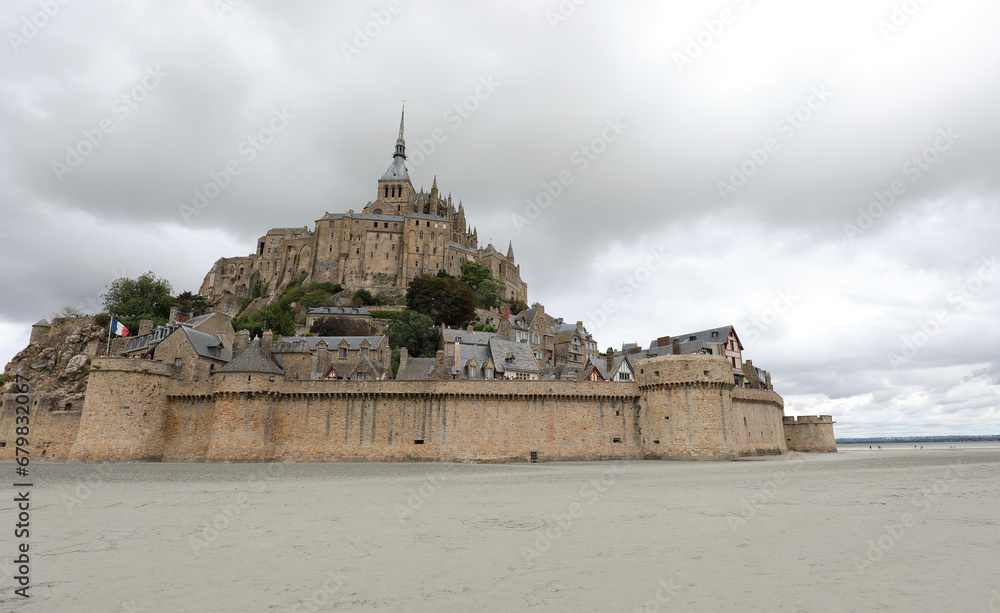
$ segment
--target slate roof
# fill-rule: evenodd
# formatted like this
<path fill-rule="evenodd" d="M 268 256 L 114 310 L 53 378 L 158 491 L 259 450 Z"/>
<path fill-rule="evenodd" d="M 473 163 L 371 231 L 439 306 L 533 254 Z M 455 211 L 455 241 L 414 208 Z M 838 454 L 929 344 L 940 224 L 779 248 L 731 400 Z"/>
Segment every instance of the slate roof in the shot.
<path fill-rule="evenodd" d="M 490 354 L 497 372 L 503 372 L 510 370 L 525 372 L 539 372 L 539 368 L 528 343 L 515 342 L 507 340 L 492 339 L 489 343 Z M 506 361 L 509 355 L 514 359 L 510 362 Z"/>
<path fill-rule="evenodd" d="M 617 373 L 622 367 L 623 362 L 626 362 L 626 356 L 620 354 L 613 357 L 611 369 L 607 369 L 607 363 L 606 358 L 602 356 L 594 357 L 588 357 L 588 365 L 585 369 L 589 375 L 590 364 L 597 368 L 601 375 L 605 380 L 612 381 Z M 631 366 L 631 362 L 627 365 Z"/>
<path fill-rule="evenodd" d="M 530 326 L 533 322 L 534 319 L 538 312 L 538 308 L 529 308 L 525 313 L 525 320 L 526 324 Z"/>
<path fill-rule="evenodd" d="M 279 354 L 302 353 L 311 354 L 308 344 L 301 338 L 294 340 L 290 340 L 274 341 L 272 344 L 272 354 Z"/>
<path fill-rule="evenodd" d="M 367 309 L 358 307 L 312 307 L 307 310 L 307 315 L 346 315 L 367 316 L 371 316 L 371 314 Z"/>
<path fill-rule="evenodd" d="M 692 351 L 683 350 L 683 353 L 692 353 L 702 346 L 709 343 L 718 343 L 725 344 L 734 326 L 731 325 L 673 336 L 669 337 L 673 340 L 678 340 L 684 349 L 694 348 Z M 650 343 L 650 350 L 657 349 L 656 345 L 656 339 Z M 743 351 L 743 347 L 737 336 L 738 348 Z"/>
<path fill-rule="evenodd" d="M 558 324 L 552 327 L 560 341 L 570 338 L 577 329 L 576 324 L 564 323 L 562 324 Z M 593 339 L 592 335 L 584 329 L 578 332 L 581 338 L 592 341 Z"/>
<path fill-rule="evenodd" d="M 469 332 L 465 330 L 442 329 L 442 336 L 445 343 L 452 344 L 458 339 L 463 345 L 474 345 L 487 346 L 490 339 L 495 338 L 501 339 L 506 338 L 502 335 L 497 333 L 483 332 Z M 465 350 L 463 347 L 463 354 Z"/>
<path fill-rule="evenodd" d="M 453 249 L 459 250 L 471 254 L 476 254 L 477 250 L 473 248 L 469 247 L 453 241 L 449 241 L 449 247 Z"/>
<path fill-rule="evenodd" d="M 363 341 L 367 339 L 372 350 L 373 350 L 387 337 L 383 336 L 306 336 L 302 337 L 289 337 L 282 339 L 283 344 L 298 341 L 304 341 L 307 345 L 310 352 L 314 352 L 321 340 L 326 342 L 330 350 L 337 350 L 341 341 L 347 340 L 350 350 L 359 350 Z M 273 345 L 272 352 L 274 352 Z"/>
<path fill-rule="evenodd" d="M 44 318 L 43 318 L 33 325 L 33 327 L 36 326 L 49 327 L 52 325 Z"/>
<path fill-rule="evenodd" d="M 356 379 L 359 372 L 366 372 L 370 374 L 370 379 L 357 379 L 360 380 L 377 380 L 383 377 L 385 370 L 380 363 L 370 360 L 367 355 L 354 362 L 331 364 L 328 372 L 321 375 L 325 377 L 331 372 L 336 373 L 336 379 L 345 379 L 349 377 Z"/>
<path fill-rule="evenodd" d="M 333 214 L 328 214 L 318 220 L 319 221 L 331 221 L 346 218 L 361 220 L 367 220 L 404 222 L 404 217 L 395 215 L 388 215 L 384 214 L 380 215 L 375 214 L 353 213 L 331 213 Z"/>
<path fill-rule="evenodd" d="M 194 317 L 184 322 L 180 322 L 181 325 L 188 326 L 195 328 L 209 319 L 215 314 L 213 313 L 210 313 L 195 317 Z"/>
<path fill-rule="evenodd" d="M 409 358 L 405 366 L 401 366 L 397 372 L 396 380 L 430 380 L 433 371 L 436 365 L 436 358 Z M 446 369 L 450 372 L 454 369 L 454 358 L 449 356 L 444 358 L 444 364 Z"/>
<path fill-rule="evenodd" d="M 490 351 L 487 346 L 467 345 L 460 348 L 460 357 L 461 364 L 458 364 L 454 357 L 452 359 L 452 365 L 448 372 L 455 373 L 457 367 L 460 379 L 468 379 L 467 367 L 469 362 L 473 359 L 476 361 L 478 374 L 477 378 L 482 379 L 484 374 L 484 367 L 490 358 Z"/>
<path fill-rule="evenodd" d="M 254 373 L 283 374 L 283 371 L 276 365 L 272 359 L 264 354 L 261 347 L 259 338 L 255 338 L 238 356 L 226 365 L 216 371 L 216 373 Z"/>
<path fill-rule="evenodd" d="M 393 157 L 393 161 L 381 178 L 380 181 L 409 181 L 408 172 L 405 165 L 405 161 L 402 156 L 397 155 Z"/>
<path fill-rule="evenodd" d="M 450 221 L 440 216 L 435 215 L 418 213 L 408 214 L 406 217 L 419 219 L 426 220 L 444 222 L 448 223 Z"/>
<path fill-rule="evenodd" d="M 232 358 L 231 350 L 225 347 L 223 342 L 218 336 L 187 327 L 181 327 L 194 350 L 200 356 L 226 362 L 230 362 Z"/>

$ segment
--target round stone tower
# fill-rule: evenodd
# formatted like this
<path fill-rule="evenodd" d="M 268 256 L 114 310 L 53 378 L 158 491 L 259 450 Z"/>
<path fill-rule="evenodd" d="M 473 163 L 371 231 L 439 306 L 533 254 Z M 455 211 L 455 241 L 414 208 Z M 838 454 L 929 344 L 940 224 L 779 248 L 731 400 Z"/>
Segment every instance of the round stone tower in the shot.
<path fill-rule="evenodd" d="M 732 402 L 731 391 L 734 385 L 731 363 L 721 356 L 701 355 L 668 355 L 642 360 L 637 365 L 635 374 L 640 394 L 640 424 L 642 443 L 645 457 L 663 459 L 724 459 L 734 457 L 735 451 L 731 440 Z"/>
<path fill-rule="evenodd" d="M 274 458 L 274 438 L 275 404 L 273 395 L 284 381 L 284 373 L 270 357 L 270 333 L 267 332 L 263 343 L 257 338 L 241 353 L 228 364 L 215 372 L 216 391 L 214 397 L 214 419 L 206 459 L 210 461 L 259 461 Z"/>
<path fill-rule="evenodd" d="M 166 394 L 172 383 L 174 368 L 170 365 L 148 360 L 119 358 L 98 358 L 93 361 L 78 434 L 70 452 L 70 459 L 78 461 L 149 460 L 162 460 L 165 441 L 164 429 L 166 406 Z"/>

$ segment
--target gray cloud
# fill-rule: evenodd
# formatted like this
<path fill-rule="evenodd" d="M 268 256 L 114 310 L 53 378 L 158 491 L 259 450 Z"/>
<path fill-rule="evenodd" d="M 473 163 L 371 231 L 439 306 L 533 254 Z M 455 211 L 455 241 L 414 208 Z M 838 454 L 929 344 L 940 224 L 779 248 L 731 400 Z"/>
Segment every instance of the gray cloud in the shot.
<path fill-rule="evenodd" d="M 0 359 L 24 347 L 29 323 L 65 304 L 89 304 L 115 275 L 156 271 L 180 289 L 195 289 L 215 258 L 249 253 L 256 237 L 272 226 L 311 226 L 324 212 L 363 208 L 390 159 L 401 98 L 407 98 L 407 148 L 414 183 L 429 188 L 435 174 L 442 189 L 462 201 L 481 238 L 503 247 L 511 239 L 531 296 L 568 320 L 584 319 L 603 347 L 732 322 L 745 337 L 748 358 L 773 372 L 791 412 L 832 412 L 838 416 L 838 433 L 1000 431 L 996 406 L 999 282 L 990 280 L 960 303 L 948 298 L 997 253 L 995 231 L 1000 225 L 997 68 L 1000 58 L 992 30 L 1000 7 L 976 1 L 924 5 L 896 31 L 884 28 L 893 2 L 846 2 L 819 6 L 777 2 L 579 4 L 570 15 L 559 15 L 559 3 L 512 2 L 409 4 L 391 15 L 388 1 L 346 5 L 304 1 L 273 3 L 193 0 L 170 3 L 66 3 L 29 37 L 39 3 L 15 0 L 0 18 L 8 44 L 0 50 L 0 285 Z M 939 331 L 904 364 L 892 369 L 887 358 L 941 309 L 948 314 Z M 181 213 L 232 161 L 241 169 L 197 215 Z M 288 124 L 249 158 L 248 139 L 261 135 L 278 111 Z M 565 171 L 572 179 L 525 225 L 522 220 Z M 797 298 L 782 313 L 770 314 L 779 292 L 790 289 Z M 733 183 L 734 168 L 746 170 L 745 183 L 720 196 L 720 181 Z M 640 271 L 653 250 L 667 261 L 648 275 Z M 69 164 L 67 146 L 81 159 L 71 172 L 57 173 L 52 163 Z M 716 36 L 711 31 L 724 8 L 735 16 Z M 695 51 L 698 41 L 710 41 L 679 70 L 677 56 Z M 608 121 L 627 126 L 608 140 Z M 446 137 L 430 148 L 435 129 Z"/>

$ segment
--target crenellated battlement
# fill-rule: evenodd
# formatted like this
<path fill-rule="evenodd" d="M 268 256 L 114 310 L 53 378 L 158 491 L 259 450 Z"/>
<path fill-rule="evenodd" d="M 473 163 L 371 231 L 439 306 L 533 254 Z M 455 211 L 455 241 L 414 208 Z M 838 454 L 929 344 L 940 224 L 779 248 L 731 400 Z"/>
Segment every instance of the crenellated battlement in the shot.
<path fill-rule="evenodd" d="M 177 379 L 174 365 L 137 359 L 103 358 L 94 361 L 78 431 L 59 448 L 73 460 L 337 461 L 342 460 L 409 461 L 474 461 L 478 458 L 502 458 L 506 461 L 625 459 L 731 459 L 745 455 L 778 454 L 788 451 L 835 451 L 831 416 L 783 417 L 783 399 L 775 392 L 734 387 L 731 365 L 722 357 L 706 355 L 668 355 L 638 362 L 635 382 L 503 381 L 361 381 L 285 380 L 279 369 L 272 372 L 230 370 L 216 372 L 210 381 L 194 382 Z"/>
<path fill-rule="evenodd" d="M 837 452 L 833 428 L 834 422 L 831 415 L 820 415 L 818 416 L 786 416 L 783 420 L 786 442 L 788 449 L 793 451 L 814 452 Z"/>
<path fill-rule="evenodd" d="M 639 389 L 647 389 L 659 386 L 708 385 L 734 388 L 734 379 L 731 366 L 723 356 L 693 354 L 695 355 L 669 355 L 650 358 L 639 362 L 635 376 Z"/>
<path fill-rule="evenodd" d="M 831 415 L 820 415 L 818 416 L 785 416 L 783 420 L 785 424 L 829 424 L 831 425 L 835 423 L 833 420 Z"/>

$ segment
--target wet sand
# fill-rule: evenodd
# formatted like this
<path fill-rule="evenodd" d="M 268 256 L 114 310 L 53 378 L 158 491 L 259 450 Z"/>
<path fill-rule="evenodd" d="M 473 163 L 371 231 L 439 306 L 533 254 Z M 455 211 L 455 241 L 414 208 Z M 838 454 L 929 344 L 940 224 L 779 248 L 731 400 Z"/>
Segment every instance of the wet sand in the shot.
<path fill-rule="evenodd" d="M 100 612 L 385 611 L 979 611 L 1000 603 L 1000 449 L 902 450 L 790 456 L 735 462 L 627 462 L 500 465 L 436 464 L 33 464 L 30 601 L 13 596 L 9 559 L 3 559 L 0 610 Z M 12 496 L 3 499 L 3 557 L 12 555 Z M 15 465 L 5 461 L 0 468 L 12 476 Z"/>

